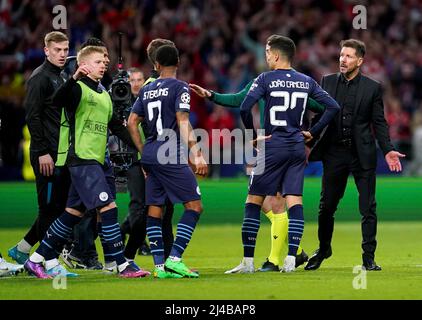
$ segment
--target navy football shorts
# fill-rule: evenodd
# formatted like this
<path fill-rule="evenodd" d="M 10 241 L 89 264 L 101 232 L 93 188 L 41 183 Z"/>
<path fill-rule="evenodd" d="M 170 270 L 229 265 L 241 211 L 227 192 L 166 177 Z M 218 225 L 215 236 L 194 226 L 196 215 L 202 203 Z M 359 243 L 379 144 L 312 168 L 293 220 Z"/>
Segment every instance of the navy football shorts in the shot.
<path fill-rule="evenodd" d="M 258 155 L 257 164 L 251 173 L 249 185 L 249 194 L 254 195 L 259 195 L 264 196 L 269 195 L 273 196 L 280 192 L 282 196 L 291 195 L 301 196 L 303 194 L 304 174 L 306 157 L 303 143 L 299 145 L 290 147 L 282 150 L 279 148 L 266 148 L 264 153 Z M 261 174 L 256 174 L 258 172 Z"/>
<path fill-rule="evenodd" d="M 98 164 L 89 164 L 91 165 L 70 166 L 69 170 L 71 178 L 71 185 L 67 203 L 67 207 L 76 209 L 81 211 L 104 207 L 115 200 L 115 185 L 112 167 L 106 165 L 102 166 Z"/>
<path fill-rule="evenodd" d="M 147 174 L 146 181 L 146 205 L 154 205 L 159 206 L 164 205 L 167 197 L 173 204 L 178 203 L 184 203 L 201 199 L 199 187 L 197 183 L 195 175 L 192 170 L 188 165 L 182 165 L 178 164 L 174 165 L 166 164 L 167 165 L 153 164 L 142 164 L 143 168 Z"/>

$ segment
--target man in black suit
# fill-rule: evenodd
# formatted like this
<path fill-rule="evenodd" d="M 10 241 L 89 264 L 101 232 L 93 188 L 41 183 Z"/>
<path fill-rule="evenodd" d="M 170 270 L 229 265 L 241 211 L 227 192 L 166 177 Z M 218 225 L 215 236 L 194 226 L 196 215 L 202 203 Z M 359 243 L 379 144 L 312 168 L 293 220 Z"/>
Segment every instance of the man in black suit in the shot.
<path fill-rule="evenodd" d="M 345 191 L 349 173 L 352 173 L 359 193 L 359 209 L 361 214 L 363 261 L 363 267 L 367 270 L 382 270 L 374 261 L 376 244 L 377 221 L 375 196 L 376 164 L 377 157 L 375 139 L 376 138 L 391 171 L 399 172 L 402 168 L 399 158 L 405 156 L 394 150 L 389 138 L 388 129 L 384 116 L 381 84 L 361 74 L 360 69 L 363 62 L 366 49 L 363 42 L 353 39 L 340 42 L 341 49 L 339 61 L 340 72 L 323 77 L 321 85 L 341 106 L 341 110 L 326 128 L 316 141 L 310 154 L 310 161 L 322 160 L 324 170 L 318 220 L 319 247 L 306 265 L 305 270 L 317 270 L 324 259 L 332 255 L 331 242 L 334 226 L 334 216 L 337 206 Z M 313 137 L 306 137 L 309 141 Z"/>

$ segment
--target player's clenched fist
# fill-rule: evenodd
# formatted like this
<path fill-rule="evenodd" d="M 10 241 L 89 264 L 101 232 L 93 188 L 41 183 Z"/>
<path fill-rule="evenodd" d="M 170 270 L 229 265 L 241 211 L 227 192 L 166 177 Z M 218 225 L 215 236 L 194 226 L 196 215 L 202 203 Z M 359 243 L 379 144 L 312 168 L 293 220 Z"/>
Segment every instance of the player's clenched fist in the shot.
<path fill-rule="evenodd" d="M 92 68 L 85 64 L 82 64 L 76 71 L 73 76 L 72 76 L 74 80 L 77 80 L 83 77 L 88 75 L 89 73 L 93 72 Z"/>

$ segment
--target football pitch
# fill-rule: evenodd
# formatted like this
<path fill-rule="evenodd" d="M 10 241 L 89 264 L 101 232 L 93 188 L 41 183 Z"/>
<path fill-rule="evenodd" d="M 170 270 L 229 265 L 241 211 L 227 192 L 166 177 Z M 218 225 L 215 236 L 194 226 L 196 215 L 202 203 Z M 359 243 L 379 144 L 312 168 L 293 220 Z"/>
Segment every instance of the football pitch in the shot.
<path fill-rule="evenodd" d="M 302 266 L 293 273 L 265 273 L 225 275 L 224 271 L 237 265 L 242 257 L 241 234 L 241 224 L 243 216 L 243 204 L 247 190 L 246 179 L 213 181 L 209 180 L 200 181 L 204 205 L 204 213 L 184 257 L 186 264 L 200 271 L 200 279 L 121 279 L 116 276 L 104 274 L 100 271 L 77 271 L 81 277 L 57 281 L 36 279 L 23 274 L 9 278 L 0 278 L 0 300 L 13 299 L 143 299 L 194 300 L 199 299 L 216 300 L 220 299 L 239 300 L 316 299 L 422 299 L 422 218 L 422 179 L 381 177 L 377 181 L 378 223 L 378 244 L 376 260 L 384 269 L 380 272 L 363 273 L 355 267 L 361 264 L 361 241 L 357 194 L 353 181 L 349 181 L 347 192 L 337 212 L 333 244 L 333 256 L 324 262 L 318 271 L 304 271 Z M 33 183 L 1 183 L 0 188 L 0 252 L 6 257 L 7 250 L 23 236 L 33 219 L 36 206 L 35 189 Z M 305 183 L 304 206 L 306 223 L 302 246 L 309 255 L 317 246 L 317 213 L 320 185 L 319 178 L 307 178 Z M 266 218 L 262 216 L 255 257 L 255 267 L 259 267 L 269 253 L 270 243 L 270 228 Z M 128 194 L 118 194 L 119 216 L 124 217 L 127 211 Z M 137 256 L 136 263 L 149 270 L 153 268 L 151 256 Z M 180 206 L 174 216 L 174 226 L 181 213 Z M 97 243 L 101 258 L 101 246 Z"/>

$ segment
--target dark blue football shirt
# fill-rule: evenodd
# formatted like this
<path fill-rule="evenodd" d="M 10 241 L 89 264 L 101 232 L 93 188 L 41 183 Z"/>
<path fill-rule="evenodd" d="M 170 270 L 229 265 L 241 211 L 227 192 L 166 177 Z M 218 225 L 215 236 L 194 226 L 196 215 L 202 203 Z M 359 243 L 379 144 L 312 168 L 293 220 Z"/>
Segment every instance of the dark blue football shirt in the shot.
<path fill-rule="evenodd" d="M 185 150 L 180 144 L 180 133 L 175 112 L 190 112 L 190 98 L 189 87 L 187 83 L 173 78 L 159 79 L 145 86 L 141 89 L 137 99 L 133 106 L 132 111 L 141 117 L 145 118 L 147 125 L 147 135 L 141 159 L 141 163 L 152 164 L 165 164 L 169 163 L 174 164 L 187 163 L 184 157 Z"/>
<path fill-rule="evenodd" d="M 326 110 L 318 123 L 310 130 L 313 135 L 320 132 L 328 123 L 340 108 L 336 101 L 332 98 L 318 85 L 314 79 L 293 69 L 279 69 L 265 72 L 256 78 L 243 102 L 241 106 L 241 113 L 242 119 L 247 129 L 253 129 L 252 117 L 250 111 L 254 104 L 261 98 L 265 99 L 264 118 L 264 123 L 265 135 L 272 135 L 268 145 L 275 146 L 303 142 L 304 139 L 301 133 L 302 129 L 302 124 L 308 97 L 312 98 L 321 104 L 326 106 Z"/>

